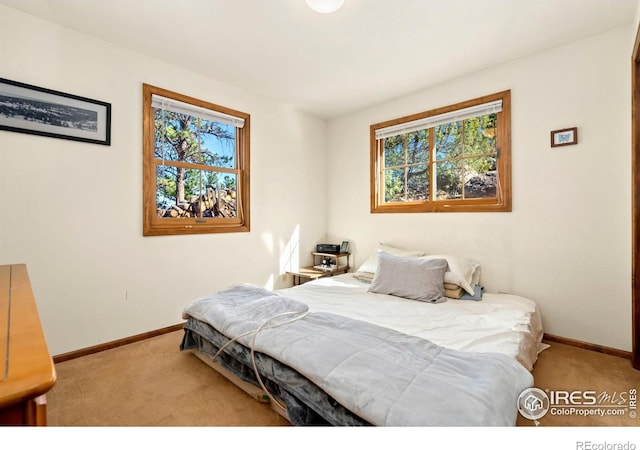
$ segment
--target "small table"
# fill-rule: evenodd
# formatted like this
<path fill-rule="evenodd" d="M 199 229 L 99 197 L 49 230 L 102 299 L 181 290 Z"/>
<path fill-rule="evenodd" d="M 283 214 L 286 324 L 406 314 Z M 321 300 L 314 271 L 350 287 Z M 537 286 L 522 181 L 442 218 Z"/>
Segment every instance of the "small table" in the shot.
<path fill-rule="evenodd" d="M 335 253 L 312 252 L 314 266 L 304 267 L 301 268 L 297 271 L 289 271 L 286 273 L 293 275 L 294 287 L 303 283 L 303 282 L 315 280 L 323 277 L 327 277 L 348 272 L 350 268 L 350 253 L 345 252 Z M 332 266 L 327 268 L 323 268 L 319 261 L 327 258 L 332 259 Z"/>

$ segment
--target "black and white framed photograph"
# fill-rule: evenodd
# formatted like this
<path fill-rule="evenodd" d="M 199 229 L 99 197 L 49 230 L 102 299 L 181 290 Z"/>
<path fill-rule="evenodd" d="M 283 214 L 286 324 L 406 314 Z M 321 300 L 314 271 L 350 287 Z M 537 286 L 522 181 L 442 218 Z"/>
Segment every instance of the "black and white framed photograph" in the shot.
<path fill-rule="evenodd" d="M 37 135 L 106 145 L 110 145 L 111 109 L 111 104 L 100 101 L 0 78 L 0 130 L 4 130 Z"/>

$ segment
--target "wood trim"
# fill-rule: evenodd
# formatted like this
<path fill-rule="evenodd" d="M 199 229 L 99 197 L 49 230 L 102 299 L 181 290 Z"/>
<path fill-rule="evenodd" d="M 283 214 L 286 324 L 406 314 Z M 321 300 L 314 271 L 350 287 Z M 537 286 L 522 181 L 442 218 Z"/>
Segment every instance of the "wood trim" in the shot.
<path fill-rule="evenodd" d="M 614 356 L 626 359 L 631 359 L 632 353 L 627 351 L 599 345 L 586 342 L 544 333 L 543 338 L 544 341 L 554 342 L 571 346 L 583 349 L 597 352 Z"/>
<path fill-rule="evenodd" d="M 636 34 L 632 57 L 632 124 L 631 128 L 632 140 L 632 262 L 632 302 L 631 309 L 632 331 L 632 366 L 640 371 L 640 288 L 637 283 L 640 278 L 640 227 L 640 130 L 638 125 L 640 109 L 640 26 Z"/>
<path fill-rule="evenodd" d="M 246 232 L 250 231 L 250 129 L 251 123 L 250 114 L 143 83 L 143 236 L 181 235 Z M 154 153 L 155 144 L 154 139 L 154 121 L 152 109 L 152 98 L 153 94 L 212 110 L 244 119 L 244 126 L 238 130 L 236 138 L 236 164 L 237 168 L 232 171 L 224 169 L 220 171 L 237 174 L 237 218 L 230 219 L 218 218 L 182 218 L 178 220 L 157 217 L 156 202 L 156 161 Z M 198 166 L 173 160 L 170 165 L 178 167 L 194 167 Z M 219 171 L 216 167 L 206 166 L 206 170 Z"/>
<path fill-rule="evenodd" d="M 511 175 L 511 105 L 510 90 L 504 91 L 451 105 L 370 125 L 370 213 L 418 213 L 441 212 L 512 212 Z M 417 120 L 497 100 L 502 99 L 502 112 L 498 114 L 498 133 L 497 140 L 499 156 L 498 160 L 498 188 L 497 199 L 464 199 L 392 203 L 385 203 L 381 201 L 380 187 L 383 177 L 381 164 L 383 151 L 378 144 L 375 134 L 377 129 Z M 429 161 L 431 177 L 433 180 L 433 161 Z M 430 133 L 430 145 L 433 150 L 433 133 Z"/>
<path fill-rule="evenodd" d="M 158 165 L 164 164 L 168 166 L 177 167 L 215 172 L 222 172 L 231 174 L 240 175 L 240 171 L 239 169 L 219 167 L 220 166 L 209 166 L 202 164 L 185 162 L 181 161 L 164 161 L 155 157 L 153 160 L 153 164 Z"/>
<path fill-rule="evenodd" d="M 53 362 L 57 363 L 115 348 L 148 339 L 173 332 L 183 330 L 184 323 L 174 325 L 125 338 L 70 352 L 59 355 L 53 356 Z M 631 359 L 632 353 L 630 352 L 577 340 L 544 333 L 543 337 L 543 341 L 554 342 L 619 357 L 626 359 Z"/>
<path fill-rule="evenodd" d="M 183 323 L 147 332 L 121 339 L 78 350 L 54 356 L 53 359 L 54 363 L 58 363 L 115 348 L 144 340 L 183 329 L 185 323 Z"/>

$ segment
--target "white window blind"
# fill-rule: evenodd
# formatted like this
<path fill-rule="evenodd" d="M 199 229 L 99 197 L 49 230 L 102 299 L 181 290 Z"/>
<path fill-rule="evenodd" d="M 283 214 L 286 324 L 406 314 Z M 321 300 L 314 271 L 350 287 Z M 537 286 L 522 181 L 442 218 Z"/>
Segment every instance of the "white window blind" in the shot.
<path fill-rule="evenodd" d="M 375 138 L 378 140 L 433 127 L 444 124 L 484 115 L 501 112 L 502 110 L 502 99 L 496 101 L 473 106 L 433 116 L 378 129 L 375 132 Z"/>
<path fill-rule="evenodd" d="M 152 107 L 158 109 L 162 109 L 182 114 L 186 114 L 204 119 L 226 124 L 241 128 L 244 126 L 244 119 L 209 109 L 193 105 L 187 103 L 172 99 L 153 94 L 152 97 Z"/>

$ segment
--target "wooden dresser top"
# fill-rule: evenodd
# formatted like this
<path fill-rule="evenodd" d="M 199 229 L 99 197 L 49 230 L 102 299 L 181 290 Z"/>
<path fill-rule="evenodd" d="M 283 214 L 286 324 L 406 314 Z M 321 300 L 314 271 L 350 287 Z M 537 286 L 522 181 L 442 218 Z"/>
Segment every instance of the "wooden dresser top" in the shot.
<path fill-rule="evenodd" d="M 46 343 L 26 266 L 22 264 L 0 266 L 0 409 L 43 394 L 52 388 L 56 380 L 55 368 Z"/>

